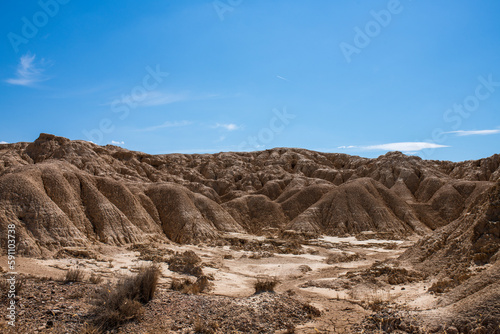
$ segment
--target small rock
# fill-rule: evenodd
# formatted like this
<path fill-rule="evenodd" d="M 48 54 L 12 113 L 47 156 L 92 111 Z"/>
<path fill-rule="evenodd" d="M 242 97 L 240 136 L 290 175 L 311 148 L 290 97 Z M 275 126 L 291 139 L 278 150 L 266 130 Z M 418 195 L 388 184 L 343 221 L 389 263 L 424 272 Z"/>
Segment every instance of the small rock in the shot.
<path fill-rule="evenodd" d="M 446 333 L 449 334 L 457 334 L 459 333 L 458 329 L 454 326 L 450 326 L 452 327 L 448 327 L 446 330 Z"/>

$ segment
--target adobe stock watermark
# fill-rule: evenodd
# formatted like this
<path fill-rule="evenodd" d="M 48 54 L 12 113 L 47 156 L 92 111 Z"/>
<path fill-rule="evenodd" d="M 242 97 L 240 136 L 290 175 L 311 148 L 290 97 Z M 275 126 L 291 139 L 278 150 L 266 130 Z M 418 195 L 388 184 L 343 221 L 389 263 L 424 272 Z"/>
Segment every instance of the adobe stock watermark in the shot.
<path fill-rule="evenodd" d="M 386 28 L 391 23 L 394 16 L 401 13 L 404 9 L 399 0 L 389 0 L 385 9 L 379 11 L 371 10 L 370 13 L 373 19 L 369 21 L 364 25 L 363 29 L 357 26 L 353 27 L 355 33 L 352 44 L 345 42 L 340 42 L 339 47 L 347 63 L 351 63 L 353 54 L 360 54 L 362 50 L 369 46 L 372 40 L 381 34 L 383 28 Z"/>
<path fill-rule="evenodd" d="M 169 74 L 168 72 L 162 72 L 158 64 L 154 70 L 148 65 L 145 69 L 147 73 L 142 79 L 141 84 L 133 87 L 128 94 L 122 94 L 120 98 L 116 99 L 111 102 L 111 109 L 113 113 L 119 114 L 118 118 L 121 120 L 125 120 L 129 115 L 131 110 L 135 108 L 147 98 L 148 94 L 157 88 Z M 112 120 L 108 118 L 102 118 L 96 128 L 89 130 L 84 129 L 82 132 L 86 139 L 99 145 L 104 139 L 104 134 L 108 134 L 114 131 L 115 127 Z"/>
<path fill-rule="evenodd" d="M 19 35 L 13 32 L 8 32 L 7 37 L 16 54 L 19 52 L 19 46 L 22 44 L 28 44 L 30 40 L 36 37 L 40 29 L 47 25 L 50 19 L 54 17 L 59 13 L 61 5 L 64 5 L 70 2 L 70 0 L 41 0 L 37 2 L 41 9 L 33 14 L 30 20 L 25 15 L 21 19 L 23 24 Z"/>
<path fill-rule="evenodd" d="M 8 325 L 14 327 L 16 320 L 16 292 L 16 282 L 17 278 L 16 265 L 16 228 L 14 224 L 8 224 L 7 227 L 7 257 L 8 271 L 6 275 L 7 289 L 7 308 L 6 317 L 8 321 Z"/>
<path fill-rule="evenodd" d="M 273 141 L 275 139 L 276 135 L 280 134 L 291 121 L 296 118 L 296 115 L 287 112 L 286 107 L 284 107 L 281 111 L 275 108 L 272 111 L 274 115 L 270 120 L 268 126 L 261 129 L 256 135 L 252 136 L 248 136 L 245 141 L 241 142 L 238 146 L 238 151 L 253 150 L 261 148 Z"/>
<path fill-rule="evenodd" d="M 240 6 L 243 2 L 243 0 L 216 0 L 212 2 L 213 7 L 221 21 L 224 21 L 225 17 L 223 16 L 228 12 L 232 12 L 236 7 Z"/>
<path fill-rule="evenodd" d="M 450 126 L 451 130 L 458 130 L 464 120 L 468 118 L 479 109 L 481 102 L 486 100 L 492 96 L 500 85 L 500 81 L 494 81 L 492 73 L 487 76 L 479 76 L 477 79 L 479 82 L 474 90 L 473 94 L 466 96 L 461 103 L 455 103 L 443 113 L 443 119 L 445 123 L 452 123 Z M 442 144 L 446 142 L 450 131 L 446 131 L 441 128 L 437 128 L 432 131 L 430 142 L 437 144 Z M 433 148 L 422 150 L 422 158 L 426 158 L 431 156 L 435 149 Z"/>

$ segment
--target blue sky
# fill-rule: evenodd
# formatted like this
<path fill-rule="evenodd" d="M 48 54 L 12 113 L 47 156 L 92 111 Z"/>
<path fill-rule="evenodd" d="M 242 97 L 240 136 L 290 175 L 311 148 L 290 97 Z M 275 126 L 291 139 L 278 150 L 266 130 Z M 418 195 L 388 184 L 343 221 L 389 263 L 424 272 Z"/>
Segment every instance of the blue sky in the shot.
<path fill-rule="evenodd" d="M 457 161 L 482 158 L 500 152 L 500 2 L 495 0 L 473 1 L 392 0 L 388 1 L 262 1 L 258 0 L 114 1 L 43 0 L 18 2 L 4 1 L 0 6 L 0 80 L 0 142 L 33 141 L 42 132 L 91 141 L 101 145 L 112 144 L 153 154 L 177 152 L 188 153 L 210 153 L 224 151 L 249 151 L 280 147 L 295 147 L 373 157 L 394 149 L 432 159 Z"/>

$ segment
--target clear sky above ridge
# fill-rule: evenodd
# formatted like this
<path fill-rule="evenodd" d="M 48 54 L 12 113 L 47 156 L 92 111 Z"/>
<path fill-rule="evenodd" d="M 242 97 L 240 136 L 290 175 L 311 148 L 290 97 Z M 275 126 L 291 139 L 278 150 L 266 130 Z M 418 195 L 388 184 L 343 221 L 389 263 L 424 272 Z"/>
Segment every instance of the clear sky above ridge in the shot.
<path fill-rule="evenodd" d="M 38 1 L 3 1 L 0 5 L 0 142 L 34 141 L 42 131 L 73 139 L 89 140 L 101 145 L 112 144 L 153 154 L 168 153 L 211 153 L 225 151 L 251 151 L 279 147 L 295 147 L 373 157 L 395 150 L 429 159 L 457 161 L 487 157 L 500 151 L 500 1 L 447 0 L 321 1 L 200 0 L 186 1 L 104 1 L 42 0 Z"/>

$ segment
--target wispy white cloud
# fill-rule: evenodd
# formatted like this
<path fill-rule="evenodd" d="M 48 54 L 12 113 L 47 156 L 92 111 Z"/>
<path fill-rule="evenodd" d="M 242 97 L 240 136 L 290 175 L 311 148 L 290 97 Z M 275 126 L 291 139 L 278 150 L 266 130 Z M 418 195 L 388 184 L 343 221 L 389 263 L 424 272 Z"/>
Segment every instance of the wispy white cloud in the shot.
<path fill-rule="evenodd" d="M 227 152 L 231 150 L 228 148 L 201 148 L 195 149 L 197 148 L 193 149 L 175 149 L 167 151 L 161 152 L 156 153 L 159 154 L 169 154 L 173 153 L 190 154 L 199 154 L 212 153 Z"/>
<path fill-rule="evenodd" d="M 146 131 L 148 132 L 157 130 L 165 128 L 179 127 L 191 125 L 193 122 L 185 120 L 181 121 L 167 121 L 162 124 L 142 129 L 136 130 L 139 131 Z"/>
<path fill-rule="evenodd" d="M 339 146 L 338 149 L 348 149 L 369 150 L 392 151 L 399 151 L 410 152 L 414 153 L 426 149 L 444 148 L 450 146 L 427 142 L 397 142 L 395 143 L 389 143 L 376 145 L 364 146 Z"/>
<path fill-rule="evenodd" d="M 4 80 L 8 83 L 13 85 L 30 86 L 36 83 L 48 80 L 48 77 L 44 75 L 44 71 L 43 66 L 45 66 L 49 63 L 43 58 L 38 62 L 36 62 L 36 55 L 27 54 L 22 56 L 21 57 L 14 78 L 11 78 Z"/>
<path fill-rule="evenodd" d="M 285 81 L 289 81 L 289 80 L 279 75 L 275 76 L 280 79 Z"/>
<path fill-rule="evenodd" d="M 233 123 L 218 123 L 214 126 L 212 127 L 217 128 L 222 128 L 228 131 L 234 131 L 242 128 L 239 126 Z"/>
<path fill-rule="evenodd" d="M 428 142 L 395 142 L 397 143 L 378 144 L 380 145 L 363 146 L 362 148 L 366 150 L 377 150 L 398 151 L 419 151 L 425 149 L 429 149 L 442 148 L 449 147 L 449 146 Z"/>
<path fill-rule="evenodd" d="M 111 143 L 113 145 L 118 145 L 116 146 L 123 145 L 126 143 L 123 141 L 116 141 L 112 140 Z"/>
<path fill-rule="evenodd" d="M 500 133 L 500 129 L 492 129 L 490 130 L 461 130 L 445 132 L 443 133 L 452 134 L 456 134 L 457 136 L 461 136 L 480 135 L 489 135 L 496 134 Z"/>
<path fill-rule="evenodd" d="M 8 144 L 8 143 L 4 141 L 0 141 L 0 144 Z"/>

